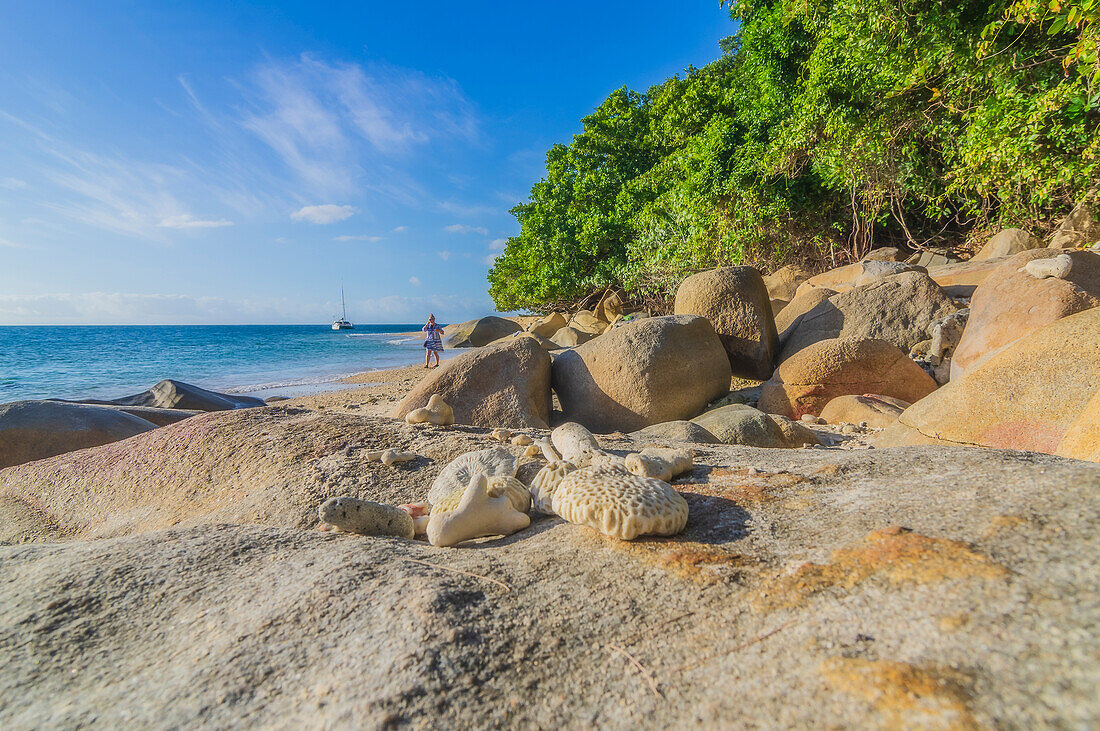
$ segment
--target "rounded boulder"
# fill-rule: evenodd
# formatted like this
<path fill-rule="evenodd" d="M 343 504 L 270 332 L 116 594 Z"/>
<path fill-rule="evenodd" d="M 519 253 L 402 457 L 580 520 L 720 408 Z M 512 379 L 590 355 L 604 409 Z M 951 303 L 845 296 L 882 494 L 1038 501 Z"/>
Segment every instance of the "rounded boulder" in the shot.
<path fill-rule="evenodd" d="M 697 315 L 708 318 L 726 351 L 733 375 L 749 378 L 764 379 L 770 376 L 779 343 L 768 290 L 759 271 L 751 267 L 740 266 L 715 269 L 692 275 L 682 282 L 676 292 L 674 309 L 675 315 Z"/>
<path fill-rule="evenodd" d="M 77 450 L 118 441 L 155 429 L 156 425 L 149 421 L 132 415 L 119 409 L 56 401 L 38 400 L 25 400 L 0 405 L 0 468 L 21 464 Z"/>
<path fill-rule="evenodd" d="M 501 338 L 506 337 L 522 329 L 515 321 L 495 316 L 488 316 L 453 325 L 449 325 L 445 328 L 446 334 L 444 345 L 449 348 L 464 348 L 484 346 Z"/>
<path fill-rule="evenodd" d="M 446 362 L 414 387 L 391 415 L 402 420 L 412 410 L 426 406 L 432 394 L 438 394 L 453 410 L 455 423 L 492 428 L 547 428 L 550 406 L 550 355 L 530 336 L 507 339 L 462 355 Z"/>
<path fill-rule="evenodd" d="M 875 339 L 837 338 L 811 344 L 781 364 L 771 379 L 763 386 L 758 406 L 761 410 L 798 420 L 804 413 L 819 416 L 828 403 L 839 396 L 869 393 L 881 394 L 912 403 L 933 392 L 937 386 L 936 382 L 903 352 L 889 342 Z"/>
<path fill-rule="evenodd" d="M 708 319 L 690 314 L 649 318 L 617 327 L 595 339 L 557 356 L 552 366 L 552 382 L 566 420 L 578 422 L 594 432 L 635 431 L 657 423 L 690 418 L 701 412 L 708 403 L 729 391 L 731 375 L 726 352 Z"/>

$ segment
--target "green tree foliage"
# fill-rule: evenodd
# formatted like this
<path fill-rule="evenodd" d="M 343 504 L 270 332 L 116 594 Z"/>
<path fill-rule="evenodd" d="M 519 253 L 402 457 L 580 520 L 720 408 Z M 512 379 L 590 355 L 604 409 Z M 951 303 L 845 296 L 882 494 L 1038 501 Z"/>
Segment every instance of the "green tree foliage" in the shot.
<path fill-rule="evenodd" d="M 555 145 L 547 154 L 547 176 L 533 187 L 528 201 L 512 209 L 522 226 L 489 273 L 490 293 L 499 309 L 548 309 L 611 284 L 640 295 L 666 295 L 687 272 L 736 263 L 859 256 L 873 244 L 922 246 L 955 244 L 997 225 L 1021 225 L 1040 232 L 1100 177 L 1100 87 L 1097 61 L 1100 0 L 989 2 L 934 0 L 726 0 L 739 34 L 723 41 L 720 59 L 639 93 L 618 89 L 586 119 L 570 145 Z"/>

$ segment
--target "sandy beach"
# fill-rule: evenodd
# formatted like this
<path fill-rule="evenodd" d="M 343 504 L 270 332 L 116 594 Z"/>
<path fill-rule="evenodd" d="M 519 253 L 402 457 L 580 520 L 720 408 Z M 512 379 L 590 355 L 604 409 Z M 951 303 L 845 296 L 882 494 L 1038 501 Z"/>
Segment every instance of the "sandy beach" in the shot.
<path fill-rule="evenodd" d="M 386 416 L 412 387 L 435 369 L 429 370 L 420 364 L 397 368 L 362 372 L 339 381 L 353 386 L 346 389 L 323 392 L 297 397 L 281 402 L 282 405 L 295 406 L 316 410 L 324 410 L 373 416 Z"/>

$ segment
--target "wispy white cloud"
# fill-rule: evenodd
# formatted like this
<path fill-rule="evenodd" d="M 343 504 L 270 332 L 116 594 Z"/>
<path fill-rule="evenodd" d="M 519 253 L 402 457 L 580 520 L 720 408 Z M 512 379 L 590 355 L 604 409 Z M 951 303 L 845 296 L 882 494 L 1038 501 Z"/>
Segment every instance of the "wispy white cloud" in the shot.
<path fill-rule="evenodd" d="M 394 228 L 393 227 L 393 232 L 398 233 L 404 232 L 408 230 L 407 226 L 398 226 Z"/>
<path fill-rule="evenodd" d="M 18 249 L 30 248 L 25 244 L 14 241 L 1 237 L 0 238 L 0 248 L 20 248 Z"/>
<path fill-rule="evenodd" d="M 307 222 L 319 225 L 324 225 L 348 219 L 357 212 L 356 208 L 349 205 L 323 204 L 306 206 L 292 213 L 290 217 L 294 220 Z"/>
<path fill-rule="evenodd" d="M 244 88 L 250 104 L 239 124 L 266 144 L 290 170 L 318 191 L 343 194 L 364 186 L 392 196 L 421 195 L 415 182 L 390 168 L 383 179 L 378 173 L 391 159 L 438 140 L 458 138 L 474 142 L 478 137 L 478 122 L 472 105 L 453 80 L 410 69 L 381 64 L 330 63 L 305 55 L 293 61 L 270 61 L 258 67 Z"/>
<path fill-rule="evenodd" d="M 505 247 L 507 243 L 507 239 L 502 238 L 498 238 L 493 240 L 489 244 L 489 249 L 495 251 L 502 251 Z"/>
<path fill-rule="evenodd" d="M 382 236 L 360 235 L 343 235 L 334 237 L 334 240 L 339 242 L 358 241 L 364 241 L 372 243 L 375 243 L 382 240 Z"/>
<path fill-rule="evenodd" d="M 413 276 L 408 279 L 409 283 L 415 286 L 421 286 L 421 282 L 419 278 L 415 276 Z"/>
<path fill-rule="evenodd" d="M 477 227 L 460 224 L 452 224 L 444 227 L 444 231 L 451 233 L 462 233 L 460 234 L 477 233 L 483 235 L 488 235 L 488 230 L 484 227 Z"/>
<path fill-rule="evenodd" d="M 496 260 L 502 254 L 498 253 L 490 253 L 484 257 L 482 261 L 484 265 L 491 266 L 494 264 Z"/>
<path fill-rule="evenodd" d="M 453 253 L 447 250 L 442 250 L 437 252 L 438 256 L 445 261 L 450 259 Z"/>
<path fill-rule="evenodd" d="M 7 177 L 3 178 L 0 178 L 0 188 L 3 188 L 11 190 L 19 190 L 28 188 L 28 184 L 24 181 L 13 177 Z"/>
<path fill-rule="evenodd" d="M 189 214 L 181 214 L 163 219 L 157 226 L 163 228 L 186 229 L 198 229 L 215 228 L 233 226 L 235 222 L 224 219 L 197 219 Z"/>

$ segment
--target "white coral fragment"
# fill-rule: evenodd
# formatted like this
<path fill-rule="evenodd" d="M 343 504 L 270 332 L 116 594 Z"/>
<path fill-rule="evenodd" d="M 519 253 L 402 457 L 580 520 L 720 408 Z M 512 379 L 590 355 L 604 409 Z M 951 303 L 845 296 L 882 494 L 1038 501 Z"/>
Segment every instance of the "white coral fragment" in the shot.
<path fill-rule="evenodd" d="M 625 460 L 625 466 L 633 474 L 646 477 L 653 477 L 667 482 L 679 475 L 692 469 L 693 463 L 693 456 L 688 450 L 675 448 L 647 447 L 639 454 L 628 455 Z"/>
<path fill-rule="evenodd" d="M 507 429 L 499 428 L 493 430 L 491 433 L 491 437 L 497 441 L 502 442 L 507 442 L 511 437 L 511 432 Z"/>
<path fill-rule="evenodd" d="M 569 474 L 557 486 L 552 497 L 552 508 L 555 513 L 569 522 L 590 527 L 608 536 L 629 541 L 640 535 L 672 536 L 683 530 L 688 520 L 688 506 L 686 500 L 666 482 L 653 478 L 637 476 L 618 466 L 597 466 L 577 470 Z"/>
<path fill-rule="evenodd" d="M 461 455 L 446 466 L 435 479 L 428 493 L 428 502 L 436 505 L 453 492 L 464 490 L 468 485 L 472 477 L 478 474 L 484 474 L 488 476 L 515 476 L 518 464 L 516 457 L 505 448 L 498 446 L 472 452 Z"/>
<path fill-rule="evenodd" d="M 418 455 L 411 452 L 403 452 L 395 448 L 391 448 L 383 451 L 380 457 L 381 462 L 387 466 L 392 466 L 395 464 L 407 462 L 415 459 Z"/>
<path fill-rule="evenodd" d="M 580 424 L 573 422 L 568 422 L 555 428 L 551 433 L 550 437 L 552 444 L 560 455 L 562 459 L 576 463 L 582 453 L 588 451 L 600 451 L 600 445 L 590 431 Z"/>
<path fill-rule="evenodd" d="M 531 520 L 527 514 L 516 509 L 510 499 L 505 493 L 505 488 L 498 485 L 490 486 L 490 480 L 483 473 L 472 477 L 453 510 L 432 510 L 427 527 L 427 538 L 432 545 L 442 547 L 451 546 L 474 538 L 497 535 L 509 535 L 528 526 Z"/>
<path fill-rule="evenodd" d="M 518 446 L 527 446 L 533 444 L 533 439 L 529 436 L 525 434 L 517 434 L 511 438 L 511 444 Z"/>
<path fill-rule="evenodd" d="M 428 423 L 443 426 L 454 424 L 453 409 L 437 394 L 433 394 L 429 399 L 426 407 L 414 409 L 407 414 L 405 418 L 407 424 Z"/>

